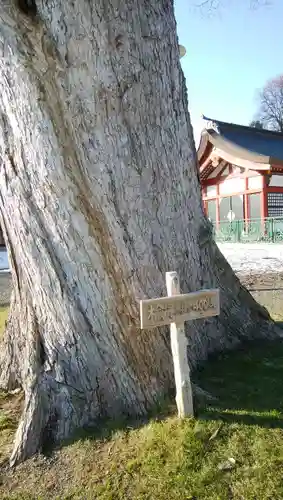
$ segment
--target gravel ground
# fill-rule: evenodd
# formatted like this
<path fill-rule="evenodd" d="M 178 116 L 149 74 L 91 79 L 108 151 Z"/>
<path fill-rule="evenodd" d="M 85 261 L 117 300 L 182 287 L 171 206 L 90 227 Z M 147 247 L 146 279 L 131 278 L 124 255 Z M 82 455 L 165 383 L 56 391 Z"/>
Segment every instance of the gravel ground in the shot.
<path fill-rule="evenodd" d="M 259 303 L 266 307 L 275 319 L 283 321 L 283 303 L 282 299 L 283 291 L 283 244 L 218 244 L 219 248 L 230 264 L 241 281 L 247 288 Z"/>
<path fill-rule="evenodd" d="M 11 274 L 8 272 L 2 273 L 4 272 L 0 272 L 0 306 L 7 305 L 8 305 L 10 301 L 11 289 Z"/>
<path fill-rule="evenodd" d="M 240 273 L 241 275 L 254 273 L 264 273 L 283 272 L 283 244 L 237 244 L 239 243 L 231 244 L 219 243 L 218 245 L 221 251 L 237 274 Z"/>
<path fill-rule="evenodd" d="M 8 305 L 10 301 L 11 289 L 11 275 L 9 269 L 9 264 L 7 254 L 7 252 L 4 247 L 0 248 L 0 306 L 7 305 Z"/>

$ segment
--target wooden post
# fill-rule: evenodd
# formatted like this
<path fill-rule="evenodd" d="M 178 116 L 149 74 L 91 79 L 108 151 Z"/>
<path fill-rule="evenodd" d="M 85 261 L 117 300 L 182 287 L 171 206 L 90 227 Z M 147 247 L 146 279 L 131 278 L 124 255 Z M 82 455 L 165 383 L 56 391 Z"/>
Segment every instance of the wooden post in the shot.
<path fill-rule="evenodd" d="M 171 323 L 170 327 L 171 347 L 173 359 L 176 390 L 176 402 L 178 410 L 178 414 L 180 418 L 194 415 L 192 390 L 190 376 L 190 370 L 187 357 L 187 339 L 186 339 L 184 323 Z M 166 279 L 167 293 L 169 297 L 179 295 L 180 293 L 180 285 L 178 275 L 176 272 L 166 272 Z"/>
<path fill-rule="evenodd" d="M 187 357 L 187 341 L 184 326 L 185 321 L 217 316 L 220 314 L 219 289 L 204 290 L 200 290 L 196 292 L 184 294 L 180 294 L 180 286 L 177 272 L 168 272 L 166 275 L 167 297 L 140 300 L 140 309 L 141 329 L 153 328 L 170 324 L 172 358 L 173 358 L 176 392 L 176 401 L 178 409 L 178 413 L 181 418 L 193 415 L 193 403 L 192 390 L 190 378 L 190 370 Z"/>

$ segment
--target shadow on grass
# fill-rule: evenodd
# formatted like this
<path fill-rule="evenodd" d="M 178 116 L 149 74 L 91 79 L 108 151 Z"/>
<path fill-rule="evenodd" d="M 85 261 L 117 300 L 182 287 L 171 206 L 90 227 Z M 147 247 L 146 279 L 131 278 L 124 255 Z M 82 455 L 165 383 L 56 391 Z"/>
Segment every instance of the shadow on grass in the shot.
<path fill-rule="evenodd" d="M 268 428 L 283 428 L 283 414 L 281 419 L 276 415 L 262 415 L 245 413 L 227 412 L 228 411 L 222 412 L 216 409 L 211 409 L 213 410 L 208 410 L 198 416 L 200 419 L 204 419 L 219 420 L 222 422 L 231 423 L 239 423 L 245 425 L 250 425 L 263 427 Z"/>
<path fill-rule="evenodd" d="M 199 419 L 209 419 L 240 423 L 248 425 L 255 425 L 273 428 L 283 428 L 283 390 L 282 386 L 283 374 L 283 341 L 265 342 L 256 343 L 248 343 L 244 345 L 237 351 L 219 355 L 205 364 L 194 376 L 194 382 L 218 399 L 205 406 L 199 407 L 198 414 Z"/>
<path fill-rule="evenodd" d="M 271 428 L 283 428 L 283 341 L 267 341 L 258 343 L 253 342 L 245 344 L 236 351 L 225 353 L 212 358 L 193 374 L 193 382 L 217 399 L 206 405 L 198 401 L 197 418 L 201 420 L 220 420 L 224 422 L 234 422 Z M 144 418 L 130 419 L 126 416 L 118 420 L 100 420 L 95 426 L 80 430 L 69 439 L 61 443 L 60 447 L 69 445 L 82 440 L 110 440 L 117 432 L 122 431 L 126 438 L 127 432 L 144 426 L 152 420 L 164 420 L 170 415 L 176 415 L 176 408 L 174 400 L 174 391 L 166 399 L 162 401 Z M 48 455 L 54 448 L 50 442 L 44 448 L 44 453 Z"/>
<path fill-rule="evenodd" d="M 102 419 L 97 421 L 94 426 L 88 426 L 77 431 L 67 439 L 57 445 L 48 439 L 43 445 L 43 454 L 47 456 L 52 455 L 53 451 L 80 441 L 88 440 L 91 441 L 110 441 L 114 435 L 121 431 L 126 438 L 127 433 L 135 429 L 138 429 L 146 425 L 151 421 L 162 421 L 171 415 L 175 415 L 176 411 L 174 399 L 174 390 L 167 395 L 169 396 L 159 401 L 145 416 L 133 418 L 126 415 L 116 419 Z"/>

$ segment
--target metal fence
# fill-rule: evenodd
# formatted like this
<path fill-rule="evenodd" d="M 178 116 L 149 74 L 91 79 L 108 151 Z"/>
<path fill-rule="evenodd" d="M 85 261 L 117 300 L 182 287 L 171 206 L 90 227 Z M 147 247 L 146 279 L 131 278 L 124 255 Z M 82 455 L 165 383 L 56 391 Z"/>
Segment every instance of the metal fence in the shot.
<path fill-rule="evenodd" d="M 213 224 L 214 236 L 215 240 L 219 242 L 238 242 L 242 243 L 261 242 L 278 243 L 283 242 L 283 217 L 276 217 L 278 218 L 255 219 L 251 219 L 247 221 L 243 220 L 225 221 L 220 221 L 219 225 Z"/>

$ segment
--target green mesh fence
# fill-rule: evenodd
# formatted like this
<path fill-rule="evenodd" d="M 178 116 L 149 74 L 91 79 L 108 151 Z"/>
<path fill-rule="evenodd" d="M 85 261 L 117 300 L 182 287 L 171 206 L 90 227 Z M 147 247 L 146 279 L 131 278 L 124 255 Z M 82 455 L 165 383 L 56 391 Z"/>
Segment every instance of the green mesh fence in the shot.
<path fill-rule="evenodd" d="M 283 217 L 277 217 L 279 218 L 253 219 L 246 221 L 242 220 L 228 221 L 220 221 L 218 226 L 214 222 L 214 236 L 216 241 L 221 242 L 238 242 L 242 243 L 257 242 L 263 242 L 278 243 L 283 242 Z"/>

